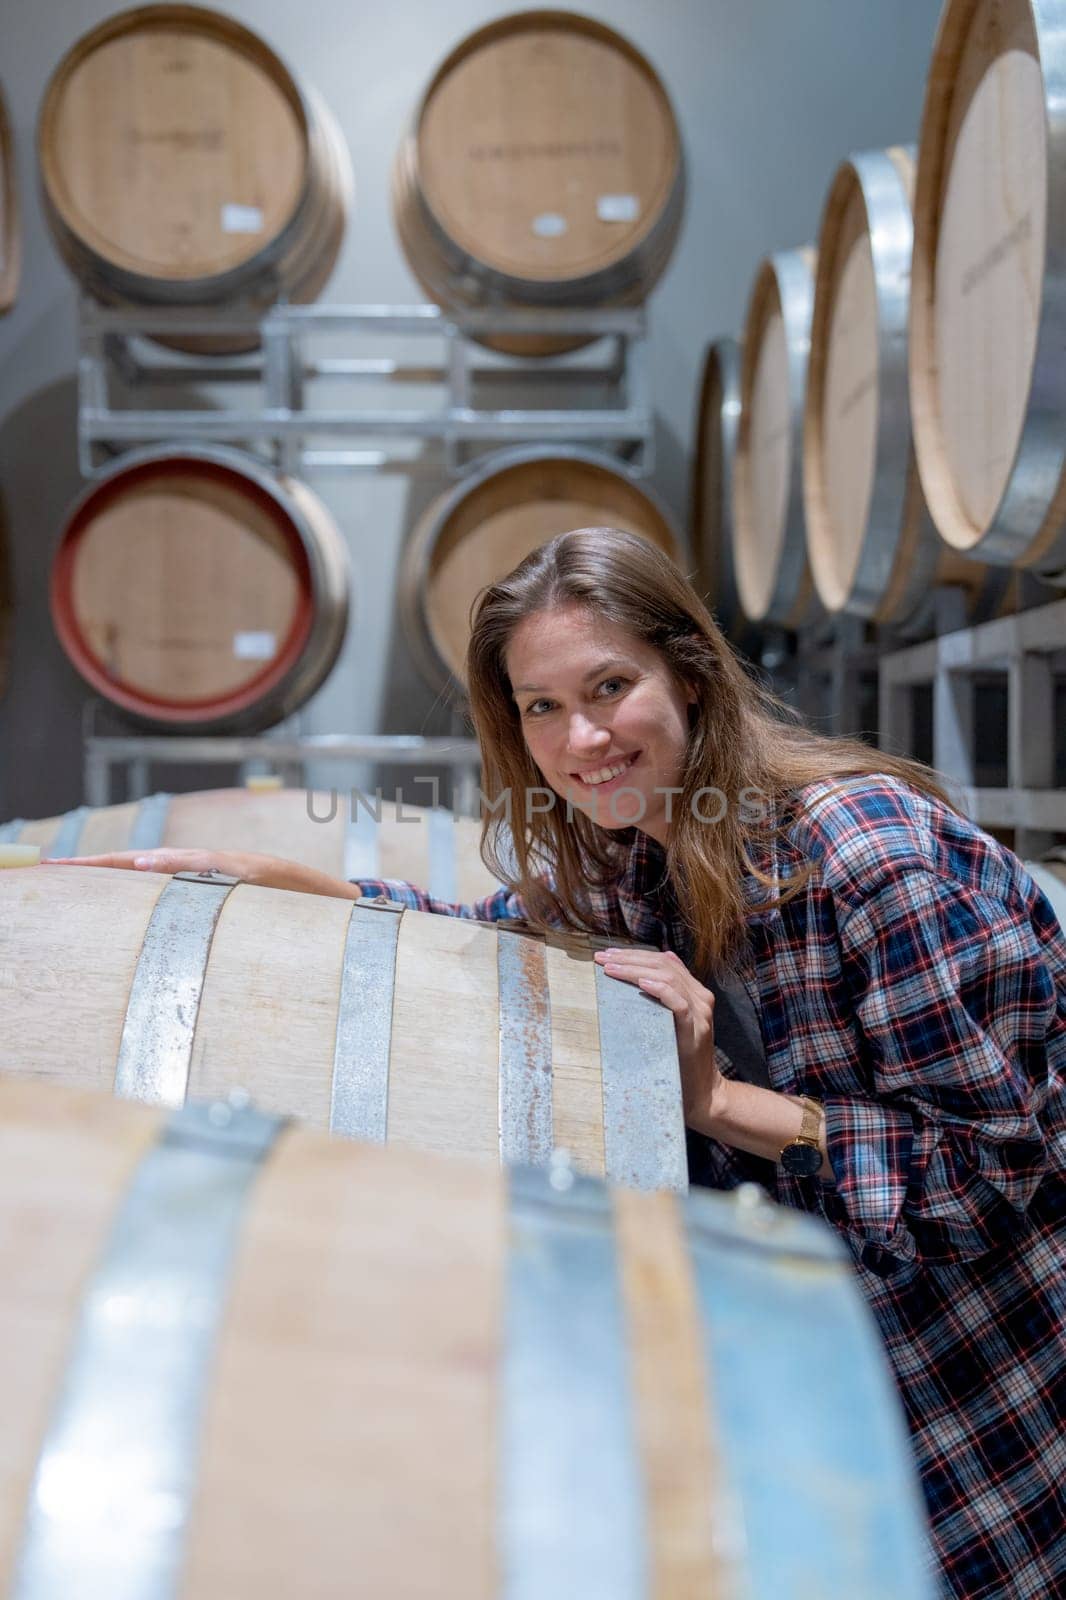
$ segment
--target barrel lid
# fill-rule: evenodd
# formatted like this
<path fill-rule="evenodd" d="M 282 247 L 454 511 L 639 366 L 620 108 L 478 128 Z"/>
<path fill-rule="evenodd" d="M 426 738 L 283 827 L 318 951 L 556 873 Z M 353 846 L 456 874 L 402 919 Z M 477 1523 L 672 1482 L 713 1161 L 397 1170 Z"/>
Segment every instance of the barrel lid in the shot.
<path fill-rule="evenodd" d="M 629 41 L 605 25 L 573 12 L 527 11 L 496 20 L 463 40 L 439 67 L 423 97 L 416 121 L 417 166 L 423 199 L 437 222 L 462 253 L 494 271 L 534 282 L 579 280 L 594 275 L 638 247 L 656 227 L 675 192 L 681 167 L 680 133 L 666 91 L 648 61 Z"/>
<path fill-rule="evenodd" d="M 97 258 L 98 270 L 175 283 L 221 277 L 259 255 L 289 227 L 305 193 L 309 160 L 309 111 L 285 65 L 261 39 L 232 19 L 202 7 L 164 4 L 137 8 L 114 15 L 79 39 L 56 66 L 43 97 L 38 128 L 38 152 L 47 203 L 79 250 Z"/>
<path fill-rule="evenodd" d="M 314 580 L 298 512 L 269 474 L 232 452 L 177 447 L 134 452 L 86 490 L 71 512 L 52 568 L 50 597 L 53 619 L 61 644 L 80 674 L 110 701 L 139 716 L 187 727 L 237 714 L 284 682 L 304 654 L 314 621 Z"/>

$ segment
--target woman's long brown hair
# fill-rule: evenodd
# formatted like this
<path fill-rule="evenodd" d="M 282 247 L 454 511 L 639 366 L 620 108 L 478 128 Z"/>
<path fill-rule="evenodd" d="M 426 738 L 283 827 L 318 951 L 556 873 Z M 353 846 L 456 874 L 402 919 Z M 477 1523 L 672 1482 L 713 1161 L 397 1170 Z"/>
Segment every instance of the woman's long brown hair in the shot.
<path fill-rule="evenodd" d="M 644 538 L 604 526 L 563 533 L 529 555 L 508 577 L 484 590 L 476 606 L 467 658 L 468 692 L 483 763 L 482 787 L 487 803 L 481 853 L 495 875 L 519 891 L 533 923 L 594 929 L 598 926 L 586 889 L 610 884 L 619 876 L 630 836 L 599 827 L 581 812 L 558 806 L 525 818 L 524 795 L 545 783 L 527 750 L 507 668 L 506 651 L 517 624 L 532 614 L 568 604 L 578 604 L 658 649 L 678 684 L 697 698 L 667 849 L 667 868 L 679 906 L 691 932 L 697 968 L 710 968 L 736 948 L 752 906 L 744 900 L 744 879 L 753 874 L 768 888 L 766 904 L 785 901 L 808 881 L 803 875 L 780 887 L 757 864 L 767 859 L 768 829 L 791 794 L 808 784 L 836 777 L 887 773 L 944 802 L 947 795 L 929 768 L 873 749 L 859 740 L 822 735 L 806 727 L 785 704 L 748 675 L 694 589 L 665 554 Z M 714 826 L 702 821 L 693 797 L 710 788 L 726 797 L 725 815 Z M 510 795 L 513 829 L 507 831 L 504 801 Z M 754 790 L 762 804 L 741 801 Z"/>

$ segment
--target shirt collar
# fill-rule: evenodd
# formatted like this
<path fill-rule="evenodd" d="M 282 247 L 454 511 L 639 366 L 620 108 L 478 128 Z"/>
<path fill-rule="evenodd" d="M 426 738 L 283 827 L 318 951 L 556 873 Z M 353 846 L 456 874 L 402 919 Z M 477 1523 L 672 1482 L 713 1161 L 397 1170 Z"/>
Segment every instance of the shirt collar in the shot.
<path fill-rule="evenodd" d="M 667 874 L 666 850 L 651 836 L 633 828 L 618 841 L 626 853 L 617 891 L 627 926 L 633 929 L 650 916 L 659 922 L 675 903 Z M 778 882 L 791 876 L 794 866 L 777 830 L 780 823 L 779 817 L 764 836 L 756 840 L 751 853 L 752 863 L 764 877 Z M 742 896 L 748 909 L 747 920 L 751 923 L 766 923 L 778 915 L 776 908 L 766 906 L 766 900 L 774 892 L 751 871 L 744 871 L 742 885 Z"/>

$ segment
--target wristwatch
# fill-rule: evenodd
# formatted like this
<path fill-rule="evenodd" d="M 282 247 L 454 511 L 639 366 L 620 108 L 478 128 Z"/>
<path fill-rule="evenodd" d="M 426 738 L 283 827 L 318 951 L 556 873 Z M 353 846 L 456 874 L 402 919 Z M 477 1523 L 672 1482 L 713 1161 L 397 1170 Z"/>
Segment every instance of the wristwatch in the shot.
<path fill-rule="evenodd" d="M 780 1165 L 786 1173 L 795 1176 L 815 1176 L 821 1168 L 823 1157 L 818 1138 L 822 1117 L 822 1108 L 818 1102 L 807 1096 L 802 1096 L 803 1117 L 799 1134 L 781 1150 L 779 1158 Z"/>

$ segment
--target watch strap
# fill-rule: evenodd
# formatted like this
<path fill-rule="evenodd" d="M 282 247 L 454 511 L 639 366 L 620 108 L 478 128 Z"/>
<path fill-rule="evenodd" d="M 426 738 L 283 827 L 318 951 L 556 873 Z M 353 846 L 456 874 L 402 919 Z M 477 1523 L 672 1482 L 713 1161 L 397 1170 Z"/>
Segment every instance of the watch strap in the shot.
<path fill-rule="evenodd" d="M 800 1131 L 798 1136 L 799 1140 L 819 1143 L 819 1136 L 823 1115 L 821 1104 L 808 1096 L 802 1096 L 803 1114 Z"/>

